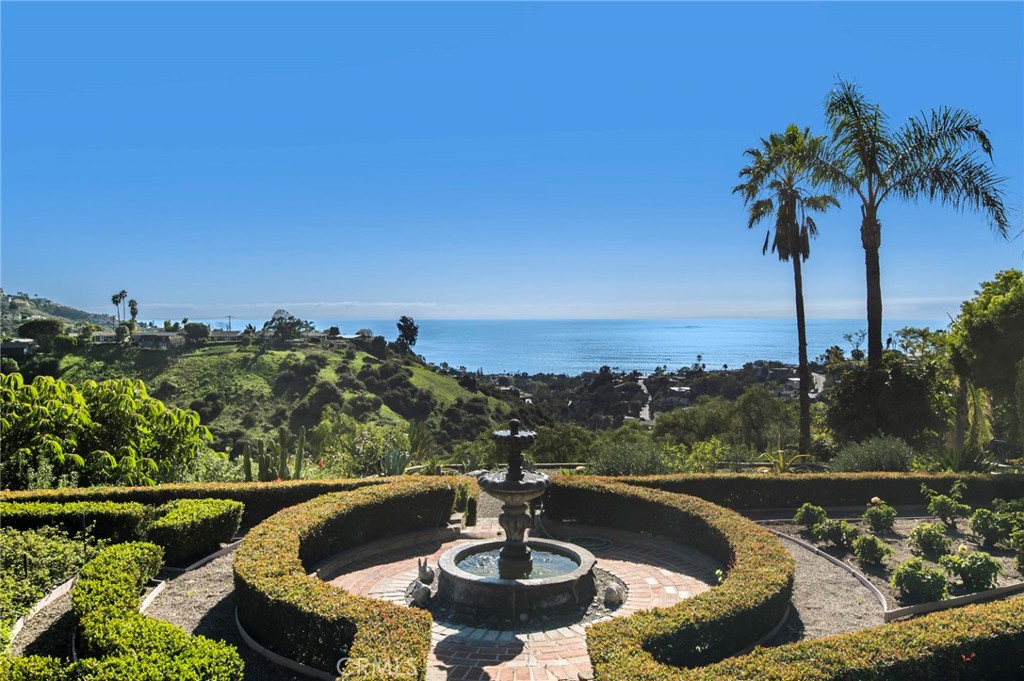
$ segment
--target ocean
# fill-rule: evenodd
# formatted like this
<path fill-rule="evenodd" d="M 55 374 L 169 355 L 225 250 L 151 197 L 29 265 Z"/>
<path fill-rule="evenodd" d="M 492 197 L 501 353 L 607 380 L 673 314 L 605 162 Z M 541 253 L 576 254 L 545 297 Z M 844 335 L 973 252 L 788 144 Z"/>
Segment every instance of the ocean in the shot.
<path fill-rule="evenodd" d="M 794 319 L 600 320 L 447 320 L 417 319 L 420 330 L 415 350 L 430 362 L 492 373 L 560 373 L 575 375 L 607 365 L 617 370 L 649 372 L 662 365 L 673 371 L 699 360 L 709 368 L 738 367 L 761 358 L 793 364 L 797 363 L 797 335 Z M 815 358 L 834 344 L 849 352 L 851 346 L 842 337 L 866 328 L 866 321 L 856 319 L 824 319 L 807 321 L 808 357 Z M 319 330 L 337 325 L 345 336 L 365 327 L 392 340 L 397 336 L 396 319 L 379 320 L 312 320 Z M 949 320 L 885 320 L 882 338 L 906 326 L 945 328 Z M 232 320 L 232 328 L 241 329 L 249 322 L 262 329 L 263 320 Z M 201 320 L 223 329 L 227 320 Z"/>

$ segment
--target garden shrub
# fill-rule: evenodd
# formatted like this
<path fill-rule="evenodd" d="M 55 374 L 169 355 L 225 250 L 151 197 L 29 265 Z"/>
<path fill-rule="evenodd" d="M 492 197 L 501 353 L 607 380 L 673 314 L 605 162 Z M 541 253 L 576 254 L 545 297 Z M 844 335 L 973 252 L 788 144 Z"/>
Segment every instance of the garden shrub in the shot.
<path fill-rule="evenodd" d="M 154 544 L 138 542 L 109 546 L 82 568 L 71 594 L 72 613 L 76 624 L 80 654 L 87 658 L 74 665 L 75 678 L 86 680 L 143 679 L 150 681 L 176 681 L 182 679 L 201 679 L 205 681 L 242 681 L 243 663 L 236 650 L 229 645 L 200 636 L 192 636 L 168 623 L 150 619 L 138 612 L 141 587 L 159 571 L 163 550 Z"/>
<path fill-rule="evenodd" d="M 828 542 L 840 548 L 848 549 L 852 547 L 854 541 L 859 534 L 859 530 L 846 521 L 842 520 L 826 520 L 812 527 L 812 532 L 817 540 L 823 542 Z"/>
<path fill-rule="evenodd" d="M 864 500 L 879 496 L 895 507 L 921 504 L 920 487 L 923 483 L 938 491 L 948 491 L 955 480 L 963 480 L 969 484 L 963 495 L 963 501 L 985 506 L 995 498 L 1015 498 L 1024 496 L 1024 474 L 1003 474 L 997 475 L 977 474 L 868 472 L 864 473 L 811 473 L 770 475 L 746 473 L 682 474 L 641 477 L 622 477 L 619 481 L 632 485 L 695 496 L 732 509 L 777 508 L 797 509 L 804 502 L 826 507 L 849 506 L 863 506 Z"/>
<path fill-rule="evenodd" d="M 631 679 L 634 666 L 667 664 L 685 666 L 708 664 L 749 645 L 771 630 L 785 613 L 792 590 L 795 561 L 772 534 L 736 513 L 700 499 L 639 488 L 611 481 L 576 475 L 555 477 L 545 499 L 545 513 L 556 520 L 579 522 L 636 531 L 639 518 L 644 530 L 676 539 L 728 566 L 720 586 L 668 608 L 649 610 L 587 627 L 588 651 L 596 667 L 612 663 L 619 672 L 604 678 Z"/>
<path fill-rule="evenodd" d="M 664 451 L 659 445 L 649 441 L 623 442 L 598 442 L 593 452 L 589 467 L 596 475 L 615 476 L 637 476 L 664 473 L 668 471 L 668 463 Z"/>
<path fill-rule="evenodd" d="M 317 562 L 342 550 L 400 533 L 445 525 L 453 510 L 462 479 L 416 476 L 349 492 L 328 494 L 281 511 L 251 530 L 235 553 L 234 576 L 239 618 L 249 634 L 263 645 L 280 654 L 321 670 L 333 670 L 341 657 L 366 660 L 365 667 L 345 670 L 345 678 L 363 681 L 382 678 L 396 661 L 414 661 L 421 679 L 424 674 L 431 640 L 431 618 L 426 612 L 348 593 L 307 574 Z"/>
<path fill-rule="evenodd" d="M 1002 573 L 1002 566 L 986 552 L 961 550 L 955 553 L 940 557 L 939 562 L 948 574 L 960 577 L 964 587 L 969 591 L 980 591 L 994 587 L 997 582 L 998 575 Z"/>
<path fill-rule="evenodd" d="M 863 563 L 874 565 L 881 565 L 885 560 L 893 551 L 891 547 L 885 542 L 874 536 L 865 534 L 862 534 L 853 541 L 853 552 L 857 559 Z"/>
<path fill-rule="evenodd" d="M 1018 571 L 1024 572 L 1024 528 L 1013 532 L 1010 539 L 1011 547 L 1016 551 L 1016 562 Z"/>
<path fill-rule="evenodd" d="M 957 480 L 952 485 L 948 495 L 938 493 L 922 483 L 921 492 L 928 499 L 927 512 L 937 517 L 948 526 L 955 527 L 957 518 L 966 518 L 972 513 L 969 506 L 962 502 L 962 496 L 965 489 L 965 484 L 963 480 Z"/>
<path fill-rule="evenodd" d="M 899 564 L 894 570 L 890 582 L 892 587 L 898 591 L 902 599 L 912 604 L 943 600 L 947 595 L 947 581 L 945 575 L 940 570 L 927 568 L 920 558 L 914 557 Z"/>
<path fill-rule="evenodd" d="M 984 546 L 990 547 L 1008 540 L 1011 530 L 1011 520 L 1008 514 L 995 513 L 985 508 L 980 508 L 975 510 L 969 521 L 972 532 L 982 538 Z"/>
<path fill-rule="evenodd" d="M 828 519 L 827 514 L 824 508 L 807 503 L 804 503 L 797 511 L 792 521 L 809 529 L 818 524 L 823 522 Z"/>
<path fill-rule="evenodd" d="M 91 535 L 101 539 L 108 539 L 114 542 L 124 542 L 143 538 L 153 511 L 139 502 L 117 503 L 111 501 L 79 501 L 67 503 L 23 502 L 0 502 L 0 516 L 5 527 L 24 530 L 41 528 L 47 526 L 58 527 L 70 533 L 88 530 Z"/>
<path fill-rule="evenodd" d="M 164 548 L 167 563 L 174 565 L 185 565 L 189 561 L 217 551 L 222 543 L 228 542 L 238 530 L 244 506 L 241 502 L 219 499 L 180 499 L 166 503 L 156 510 L 158 518 L 150 525 L 148 539 Z"/>
<path fill-rule="evenodd" d="M 762 681 L 912 681 L 958 680 L 985 681 L 1024 678 L 1024 657 L 1019 653 L 1024 647 L 1024 598 L 1015 598 L 933 613 L 906 621 L 894 622 L 835 636 L 803 641 L 777 647 L 757 648 L 751 653 L 697 669 L 678 669 L 652 663 L 627 667 L 615 661 L 595 665 L 595 678 L 599 681 L 731 681 L 742 679 Z"/>
<path fill-rule="evenodd" d="M 896 509 L 877 497 L 874 497 L 868 504 L 867 508 L 862 516 L 862 520 L 876 533 L 888 533 L 893 531 L 894 526 L 897 515 Z"/>
<path fill-rule="evenodd" d="M 912 546 L 925 555 L 936 556 L 947 553 L 950 547 L 951 541 L 945 533 L 945 528 L 937 523 L 923 522 L 912 529 L 909 534 L 908 539 Z"/>
<path fill-rule="evenodd" d="M 914 455 L 914 450 L 905 441 L 893 436 L 878 436 L 843 448 L 829 464 L 834 471 L 847 472 L 878 471 L 903 472 L 909 471 Z"/>

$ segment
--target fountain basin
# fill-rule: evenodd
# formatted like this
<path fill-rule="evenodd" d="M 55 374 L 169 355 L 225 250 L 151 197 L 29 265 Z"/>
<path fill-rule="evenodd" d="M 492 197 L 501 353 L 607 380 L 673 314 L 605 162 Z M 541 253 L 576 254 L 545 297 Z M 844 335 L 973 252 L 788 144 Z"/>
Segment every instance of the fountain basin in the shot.
<path fill-rule="evenodd" d="M 576 609 L 588 605 L 595 595 L 595 589 L 593 569 L 596 561 L 592 553 L 578 546 L 552 540 L 530 539 L 525 544 L 538 556 L 539 562 L 548 563 L 542 557 L 548 554 L 554 554 L 552 565 L 562 563 L 555 571 L 563 573 L 536 578 L 503 579 L 498 576 L 496 562 L 484 557 L 478 561 L 472 560 L 475 555 L 499 551 L 505 544 L 500 541 L 484 541 L 456 547 L 442 554 L 439 560 L 438 600 L 448 608 L 464 614 L 484 616 L 496 616 L 512 619 L 524 614 L 532 616 Z M 477 563 L 473 571 L 483 571 L 489 562 L 494 562 L 493 576 L 472 573 L 458 565 L 467 560 Z M 547 566 L 538 565 L 539 570 Z"/>

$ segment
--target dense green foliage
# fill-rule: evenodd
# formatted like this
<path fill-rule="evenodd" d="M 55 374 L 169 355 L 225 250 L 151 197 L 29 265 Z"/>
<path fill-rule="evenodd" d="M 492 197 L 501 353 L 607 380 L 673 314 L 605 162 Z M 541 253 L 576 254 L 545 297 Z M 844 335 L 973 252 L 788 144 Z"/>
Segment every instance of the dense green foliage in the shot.
<path fill-rule="evenodd" d="M 86 381 L 80 389 L 58 379 L 38 377 L 30 384 L 25 384 L 19 373 L 0 376 L 0 410 L 2 414 L 2 433 L 0 439 L 0 471 L 6 488 L 13 489 L 54 486 L 69 481 L 85 486 L 100 484 L 146 484 L 173 480 L 189 467 L 211 439 L 208 429 L 200 425 L 198 415 L 191 411 L 167 408 L 162 402 L 149 396 L 142 381 L 126 379 L 98 382 Z"/>
<path fill-rule="evenodd" d="M 172 565 L 185 565 L 189 561 L 217 551 L 222 543 L 228 542 L 238 532 L 244 507 L 242 503 L 236 501 L 212 499 L 180 499 L 166 503 L 156 510 L 157 518 L 149 528 L 147 539 L 165 548 L 166 562 Z"/>
<path fill-rule="evenodd" d="M 928 556 L 936 557 L 946 553 L 950 549 L 951 540 L 946 534 L 945 529 L 941 524 L 925 522 L 913 527 L 908 536 L 909 542 L 915 549 Z"/>
<path fill-rule="evenodd" d="M 544 508 L 554 519 L 636 530 L 640 518 L 648 531 L 683 542 L 728 566 L 720 586 L 670 607 L 644 611 L 587 627 L 588 651 L 600 677 L 612 679 L 632 679 L 634 669 L 657 662 L 679 666 L 694 666 L 716 661 L 754 642 L 776 625 L 788 607 L 795 569 L 794 561 L 779 541 L 766 530 L 731 511 L 696 498 L 647 490 L 606 480 L 582 476 L 558 476 L 548 492 Z"/>
<path fill-rule="evenodd" d="M 986 552 L 978 551 L 959 551 L 955 553 L 944 555 L 939 558 L 939 563 L 948 574 L 958 576 L 966 590 L 971 592 L 984 590 L 994 587 L 997 582 L 998 575 L 1002 573 L 1002 566 Z"/>
<path fill-rule="evenodd" d="M 892 587 L 898 591 L 901 599 L 906 603 L 913 604 L 942 600 L 947 597 L 947 581 L 941 570 L 926 567 L 921 558 L 913 557 L 901 563 L 894 569 L 890 580 Z"/>
<path fill-rule="evenodd" d="M 853 552 L 857 559 L 863 563 L 871 565 L 881 565 L 888 556 L 892 554 L 892 549 L 885 542 L 874 536 L 866 534 L 859 534 L 853 542 L 852 546 Z"/>
<path fill-rule="evenodd" d="M 816 539 L 821 542 L 828 542 L 839 548 L 848 549 L 852 548 L 854 541 L 860 533 L 855 527 L 846 521 L 831 519 L 825 520 L 813 526 L 811 530 Z"/>
<path fill-rule="evenodd" d="M 70 501 L 66 503 L 41 501 L 6 501 L 6 497 L 0 504 L 0 513 L 4 526 L 22 530 L 57 527 L 69 533 L 86 532 L 99 538 L 109 539 L 115 542 L 124 542 L 144 538 L 153 513 L 153 509 L 137 502 L 118 503 L 111 501 Z"/>
<path fill-rule="evenodd" d="M 876 436 L 859 443 L 850 444 L 842 448 L 829 465 L 833 470 L 841 472 L 876 471 L 909 471 L 914 457 L 914 450 L 897 436 Z"/>
<path fill-rule="evenodd" d="M 66 532 L 50 527 L 22 531 L 6 526 L 0 529 L 0 651 L 4 650 L 8 643 L 10 629 L 17 619 L 27 613 L 30 607 L 52 589 L 76 574 L 80 566 L 94 554 L 97 545 L 96 540 L 89 535 L 69 536 Z"/>
<path fill-rule="evenodd" d="M 873 532 L 880 533 L 889 533 L 893 531 L 894 526 L 897 515 L 896 509 L 884 501 L 876 497 L 869 503 L 867 508 L 862 515 L 862 520 L 870 527 Z"/>
<path fill-rule="evenodd" d="M 827 520 L 827 513 L 823 507 L 814 505 L 809 503 L 804 503 L 799 508 L 793 518 L 793 522 L 801 525 L 809 529 Z"/>
<path fill-rule="evenodd" d="M 307 574 L 314 563 L 334 553 L 398 533 L 443 526 L 455 508 L 463 480 L 415 477 L 340 494 L 329 494 L 279 512 L 249 532 L 236 552 L 234 570 L 240 622 L 257 641 L 278 653 L 322 670 L 333 670 L 340 657 L 361 658 L 370 662 L 365 668 L 344 670 L 346 678 L 368 680 L 381 678 L 394 660 L 414 661 L 418 675 L 424 674 L 431 639 L 430 616 L 423 611 L 397 606 L 387 602 L 349 594 Z"/>

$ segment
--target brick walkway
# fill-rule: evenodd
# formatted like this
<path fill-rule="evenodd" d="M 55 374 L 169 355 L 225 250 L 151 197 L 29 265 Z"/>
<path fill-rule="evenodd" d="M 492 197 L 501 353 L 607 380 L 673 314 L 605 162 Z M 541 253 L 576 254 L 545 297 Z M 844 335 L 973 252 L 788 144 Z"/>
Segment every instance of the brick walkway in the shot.
<path fill-rule="evenodd" d="M 591 678 L 591 666 L 586 650 L 584 626 L 579 624 L 552 630 L 500 630 L 471 628 L 435 621 L 433 627 L 433 647 L 429 658 L 428 681 L 472 679 L 499 681 L 559 681 Z M 554 530 L 557 538 L 598 537 L 612 541 L 611 547 L 592 550 L 600 568 L 612 573 L 624 581 L 628 588 L 627 600 L 612 616 L 625 616 L 640 610 L 667 606 L 708 589 L 715 579 L 714 572 L 719 566 L 703 555 L 663 539 L 606 529 L 565 525 Z M 454 546 L 485 538 L 496 538 L 498 530 L 492 519 L 481 519 L 482 526 L 473 532 L 473 539 L 460 539 L 440 545 L 432 542 L 377 552 L 372 558 L 360 559 L 344 567 L 344 572 L 329 583 L 352 592 L 404 604 L 406 589 L 417 576 L 417 560 L 426 557 L 434 567 L 440 554 Z"/>

